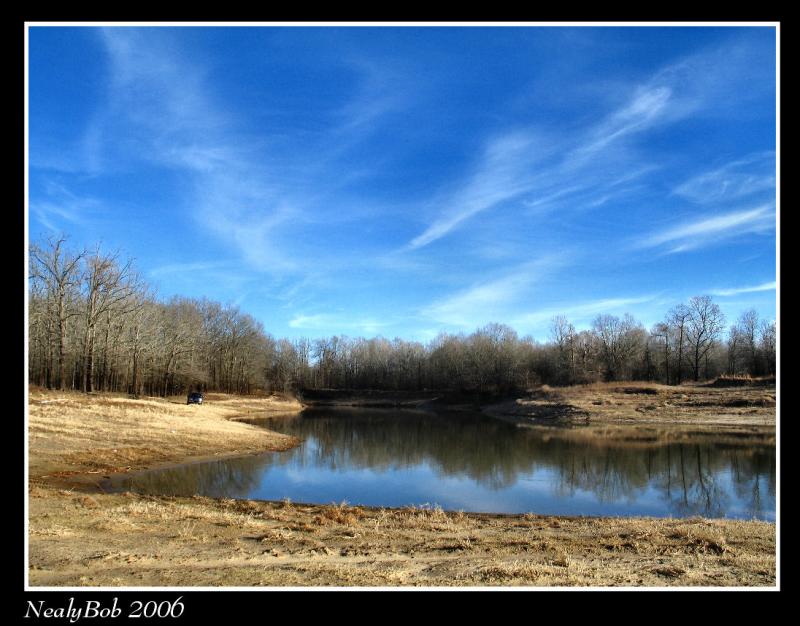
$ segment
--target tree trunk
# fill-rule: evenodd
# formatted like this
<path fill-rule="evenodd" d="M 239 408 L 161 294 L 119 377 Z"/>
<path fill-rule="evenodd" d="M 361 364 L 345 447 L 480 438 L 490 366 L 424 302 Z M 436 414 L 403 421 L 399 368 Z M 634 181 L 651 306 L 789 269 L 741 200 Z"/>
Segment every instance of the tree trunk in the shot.
<path fill-rule="evenodd" d="M 85 356 L 84 389 L 84 393 L 92 393 L 93 387 L 94 335 L 93 328 L 87 329 Z"/>
<path fill-rule="evenodd" d="M 65 389 L 64 370 L 66 335 L 67 329 L 63 298 L 61 296 L 59 304 L 59 329 L 56 378 L 56 387 L 62 391 Z"/>

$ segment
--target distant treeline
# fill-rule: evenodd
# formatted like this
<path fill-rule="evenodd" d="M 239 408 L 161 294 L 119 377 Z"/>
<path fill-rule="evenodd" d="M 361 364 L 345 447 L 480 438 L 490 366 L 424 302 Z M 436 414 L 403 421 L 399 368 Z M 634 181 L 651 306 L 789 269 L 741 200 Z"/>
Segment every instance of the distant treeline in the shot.
<path fill-rule="evenodd" d="M 678 384 L 686 380 L 708 379 L 722 374 L 758 376 L 776 373 L 776 329 L 774 321 L 761 320 L 754 309 L 746 312 L 728 328 L 720 308 L 709 296 L 697 296 L 668 310 L 663 320 L 648 330 L 630 316 L 597 315 L 590 329 L 578 331 L 564 316 L 553 317 L 549 342 L 542 343 L 522 336 L 506 325 L 491 323 L 470 334 L 441 334 L 427 344 L 399 339 L 372 338 L 276 339 L 257 320 L 235 307 L 203 299 L 173 298 L 165 302 L 157 300 L 129 261 L 100 250 L 73 250 L 62 236 L 31 245 L 29 289 L 29 380 L 33 384 L 56 389 L 97 390 L 166 396 L 197 389 L 235 393 L 316 389 L 446 390 L 487 393 L 504 393 L 542 383 L 560 385 L 615 380 L 644 380 Z"/>

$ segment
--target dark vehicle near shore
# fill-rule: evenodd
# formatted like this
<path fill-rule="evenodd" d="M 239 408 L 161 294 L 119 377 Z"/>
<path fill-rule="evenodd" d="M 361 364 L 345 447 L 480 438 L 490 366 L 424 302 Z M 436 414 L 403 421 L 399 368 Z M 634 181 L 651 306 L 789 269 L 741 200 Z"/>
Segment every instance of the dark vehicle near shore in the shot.
<path fill-rule="evenodd" d="M 200 392 L 193 392 L 188 394 L 187 399 L 187 404 L 202 404 L 204 400 L 204 395 Z"/>

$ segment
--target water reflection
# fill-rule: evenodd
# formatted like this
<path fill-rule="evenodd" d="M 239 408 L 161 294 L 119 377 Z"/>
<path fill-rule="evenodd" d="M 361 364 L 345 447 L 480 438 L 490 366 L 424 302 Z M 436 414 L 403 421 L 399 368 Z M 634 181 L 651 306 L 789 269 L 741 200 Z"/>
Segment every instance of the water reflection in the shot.
<path fill-rule="evenodd" d="M 263 425 L 304 439 L 303 446 L 287 452 L 199 464 L 144 474 L 130 479 L 120 487 L 150 493 L 279 499 L 288 497 L 295 501 L 327 502 L 344 500 L 369 505 L 398 506 L 436 502 L 446 508 L 480 511 L 515 512 L 529 511 L 558 514 L 692 516 L 775 519 L 775 446 L 723 442 L 627 444 L 602 440 L 589 440 L 525 429 L 480 415 L 378 410 L 311 410 L 294 417 L 270 419 Z"/>

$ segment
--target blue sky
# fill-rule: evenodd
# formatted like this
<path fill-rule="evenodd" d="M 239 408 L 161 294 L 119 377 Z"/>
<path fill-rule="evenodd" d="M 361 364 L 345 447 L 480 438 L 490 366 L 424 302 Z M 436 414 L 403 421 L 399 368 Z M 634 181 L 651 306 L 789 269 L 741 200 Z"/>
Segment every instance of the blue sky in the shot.
<path fill-rule="evenodd" d="M 31 27 L 29 33 L 29 230 L 31 239 L 65 231 L 75 245 L 100 243 L 128 254 L 162 299 L 175 294 L 237 304 L 278 337 L 383 336 L 428 341 L 440 331 L 467 332 L 494 320 L 545 341 L 551 316 L 561 313 L 583 329 L 597 313 L 630 313 L 649 327 L 675 304 L 697 294 L 712 294 L 730 321 L 751 306 L 768 320 L 776 316 L 776 39 L 773 27 Z"/>

